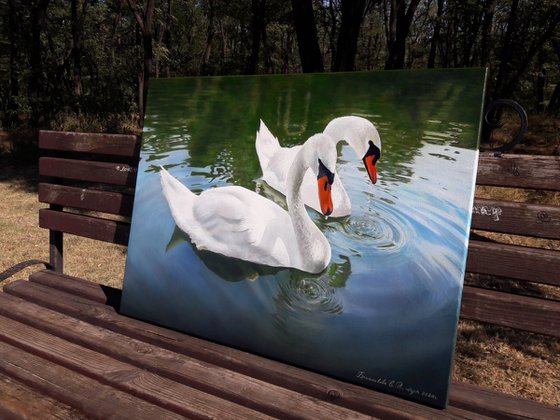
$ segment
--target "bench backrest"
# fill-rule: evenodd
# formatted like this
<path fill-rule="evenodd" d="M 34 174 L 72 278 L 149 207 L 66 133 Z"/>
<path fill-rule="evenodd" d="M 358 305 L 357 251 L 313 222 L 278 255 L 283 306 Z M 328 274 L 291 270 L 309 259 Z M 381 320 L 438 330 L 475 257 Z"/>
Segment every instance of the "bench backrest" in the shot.
<path fill-rule="evenodd" d="M 42 181 L 39 185 L 39 201 L 49 204 L 49 208 L 40 210 L 40 226 L 50 230 L 50 263 L 58 272 L 63 270 L 62 234 L 67 233 L 126 246 L 128 240 L 141 138 L 131 135 L 69 133 L 41 131 L 38 145 L 46 156 L 40 158 L 39 171 Z M 473 235 L 470 241 L 467 265 L 467 272 L 504 277 L 518 281 L 560 286 L 560 251 L 503 243 L 488 237 L 487 233 L 501 233 L 556 240 L 560 239 L 560 207 L 555 205 L 528 204 L 476 197 L 474 207 L 472 225 Z M 560 301 L 519 295 L 511 292 L 464 286 L 461 317 L 549 335 L 560 336 Z M 477 181 L 478 185 L 560 191 L 560 157 L 484 154 L 480 156 Z"/>
<path fill-rule="evenodd" d="M 557 297 L 560 293 L 560 253 L 558 243 L 553 246 L 553 240 L 560 240 L 560 205 L 533 204 L 517 201 L 475 197 L 474 201 L 471 237 L 467 262 L 467 272 L 496 276 L 507 279 L 501 286 L 502 292 L 480 288 L 465 287 L 463 295 L 462 317 L 549 335 L 560 337 L 560 302 L 555 299 L 547 299 L 543 288 L 537 285 L 551 285 L 551 293 Z M 510 197 L 527 195 L 527 190 L 550 191 L 560 191 L 560 156 L 480 154 L 477 178 L 477 185 L 494 187 L 491 196 L 496 197 L 503 195 Z M 535 289 L 536 297 L 530 297 L 516 293 L 515 289 L 531 289 Z M 535 238 L 550 240 L 545 246 Z M 500 234 L 516 235 L 513 241 L 511 236 L 505 236 Z M 516 193 L 512 188 L 523 190 Z"/>
<path fill-rule="evenodd" d="M 49 208 L 39 210 L 39 225 L 50 230 L 50 264 L 59 272 L 63 272 L 63 232 L 122 245 L 127 245 L 129 234 L 141 139 L 133 135 L 70 133 L 47 131 L 41 131 L 39 137 L 39 147 L 45 156 L 39 158 L 39 174 L 41 178 L 39 185 L 39 202 L 49 203 Z"/>

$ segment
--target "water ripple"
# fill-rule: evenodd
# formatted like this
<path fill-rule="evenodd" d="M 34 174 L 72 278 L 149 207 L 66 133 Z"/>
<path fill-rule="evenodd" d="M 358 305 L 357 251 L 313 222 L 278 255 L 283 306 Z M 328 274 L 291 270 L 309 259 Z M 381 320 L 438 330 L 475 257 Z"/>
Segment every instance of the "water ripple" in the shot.
<path fill-rule="evenodd" d="M 283 279 L 279 283 L 279 293 L 276 301 L 283 307 L 283 314 L 290 313 L 294 316 L 298 316 L 303 312 L 307 313 L 326 314 L 338 314 L 342 312 L 342 306 L 337 297 L 335 288 L 329 285 L 329 276 L 323 275 L 318 277 L 306 276 L 302 278 L 298 275 Z"/>

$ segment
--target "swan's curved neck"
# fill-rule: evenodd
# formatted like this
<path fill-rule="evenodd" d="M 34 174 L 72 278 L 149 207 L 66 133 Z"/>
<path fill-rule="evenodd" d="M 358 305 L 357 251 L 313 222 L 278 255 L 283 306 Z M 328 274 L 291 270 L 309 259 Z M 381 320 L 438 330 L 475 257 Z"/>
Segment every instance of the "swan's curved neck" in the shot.
<path fill-rule="evenodd" d="M 330 259 L 330 246 L 326 238 L 310 218 L 306 211 L 304 203 L 301 196 L 301 187 L 304 176 L 308 168 L 304 161 L 304 151 L 302 150 L 296 156 L 289 170 L 287 180 L 287 190 L 286 194 L 288 209 L 292 222 L 299 250 L 299 254 L 302 259 L 301 263 L 305 265 L 310 264 L 320 264 L 324 257 L 327 246 Z"/>
<path fill-rule="evenodd" d="M 333 139 L 335 145 L 342 141 L 346 141 L 349 145 L 353 147 L 356 140 L 354 135 L 347 122 L 341 119 L 337 119 L 339 120 L 331 123 L 325 128 L 324 133 Z"/>

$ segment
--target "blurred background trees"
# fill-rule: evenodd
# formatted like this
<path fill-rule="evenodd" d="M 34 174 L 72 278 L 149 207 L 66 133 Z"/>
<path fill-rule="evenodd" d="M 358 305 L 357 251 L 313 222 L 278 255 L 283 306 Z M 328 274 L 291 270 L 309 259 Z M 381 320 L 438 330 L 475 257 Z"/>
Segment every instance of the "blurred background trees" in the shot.
<path fill-rule="evenodd" d="M 96 129 L 95 121 L 104 121 L 100 129 L 113 131 L 126 120 L 130 126 L 141 124 L 149 78 L 178 76 L 431 68 L 488 67 L 490 71 L 487 99 L 515 98 L 532 112 L 558 114 L 560 105 L 560 3 L 555 0 L 329 0 L 87 0 L 0 0 L 0 129 L 9 131 L 23 127 L 42 128 L 65 125 L 69 129 Z"/>

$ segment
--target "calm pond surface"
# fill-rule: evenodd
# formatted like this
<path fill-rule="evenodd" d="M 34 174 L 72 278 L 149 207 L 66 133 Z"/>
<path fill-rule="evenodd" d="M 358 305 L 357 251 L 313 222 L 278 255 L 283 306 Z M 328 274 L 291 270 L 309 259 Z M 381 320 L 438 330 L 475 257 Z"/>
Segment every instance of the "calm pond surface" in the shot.
<path fill-rule="evenodd" d="M 157 79 L 151 82 L 121 310 L 133 316 L 368 386 L 438 405 L 445 405 L 463 279 L 478 142 L 479 122 L 485 70 L 382 72 L 281 76 L 257 76 Z M 161 164 L 194 192 L 235 184 L 256 191 L 285 206 L 284 197 L 264 184 L 255 149 L 255 136 L 261 118 L 284 146 L 301 144 L 312 134 L 322 131 L 331 118 L 353 114 L 369 119 L 378 128 L 383 145 L 377 184 L 371 184 L 360 159 L 346 143 L 340 143 L 337 171 L 352 201 L 352 215 L 345 218 L 326 218 L 311 210 L 307 211 L 329 240 L 332 248 L 331 263 L 323 273 L 313 275 L 292 269 L 272 268 L 195 250 L 188 237 L 177 228 L 161 191 L 159 169 Z"/>

